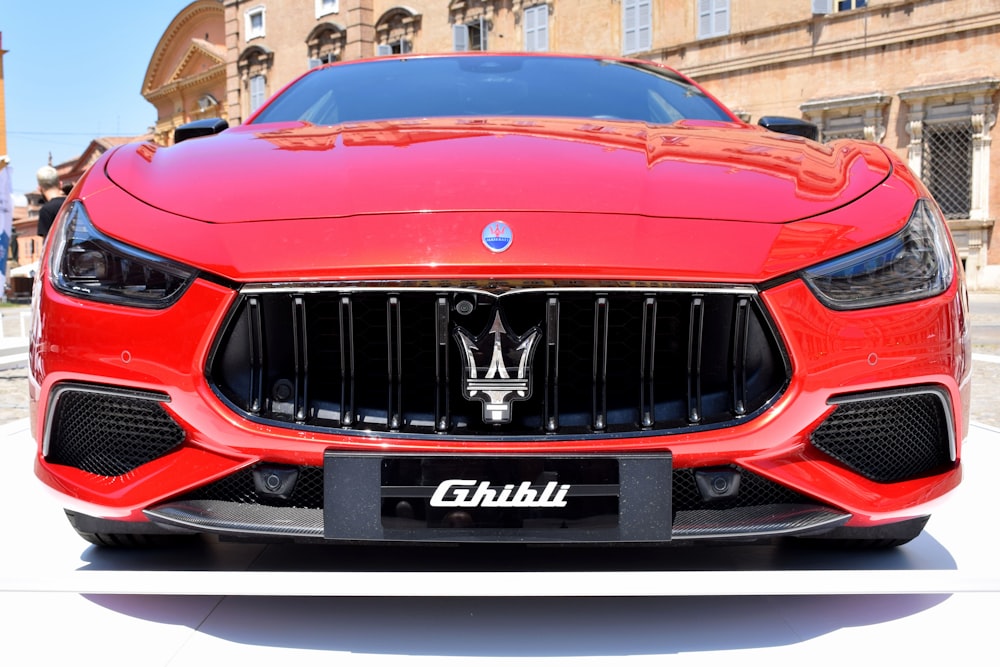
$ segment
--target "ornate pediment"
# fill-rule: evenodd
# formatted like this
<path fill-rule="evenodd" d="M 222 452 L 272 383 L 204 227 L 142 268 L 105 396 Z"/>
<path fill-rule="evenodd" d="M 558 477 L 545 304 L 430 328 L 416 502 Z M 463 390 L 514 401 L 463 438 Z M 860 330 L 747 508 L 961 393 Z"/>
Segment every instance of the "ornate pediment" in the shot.
<path fill-rule="evenodd" d="M 193 39 L 190 46 L 170 76 L 165 83 L 173 83 L 198 78 L 217 68 L 225 66 L 225 54 L 220 47 L 200 39 Z"/>

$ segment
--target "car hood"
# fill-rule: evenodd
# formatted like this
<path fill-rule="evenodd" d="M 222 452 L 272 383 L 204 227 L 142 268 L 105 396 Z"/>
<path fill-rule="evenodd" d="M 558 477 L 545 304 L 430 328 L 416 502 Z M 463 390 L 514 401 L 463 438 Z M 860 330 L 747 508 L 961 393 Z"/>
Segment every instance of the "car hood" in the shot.
<path fill-rule="evenodd" d="M 106 174 L 115 184 L 148 205 L 178 215 L 213 223 L 332 218 L 362 215 L 441 211 L 505 211 L 624 214 L 654 217 L 781 223 L 812 217 L 855 200 L 882 182 L 892 170 L 886 154 L 873 144 L 841 142 L 825 145 L 744 125 L 688 121 L 668 126 L 611 121 L 489 118 L 375 122 L 322 128 L 305 123 L 247 125 L 164 149 L 148 144 L 123 146 L 106 162 Z"/>

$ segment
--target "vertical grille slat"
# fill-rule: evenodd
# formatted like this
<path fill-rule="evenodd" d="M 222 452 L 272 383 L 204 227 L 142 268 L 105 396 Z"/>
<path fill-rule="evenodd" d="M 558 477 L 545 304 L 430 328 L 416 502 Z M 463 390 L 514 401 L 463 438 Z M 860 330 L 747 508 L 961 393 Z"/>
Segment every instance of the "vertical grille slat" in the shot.
<path fill-rule="evenodd" d="M 388 367 L 387 382 L 388 388 L 387 411 L 387 422 L 389 430 L 396 431 L 402 426 L 402 343 L 400 305 L 399 296 L 390 296 L 387 302 L 387 318 L 386 333 Z"/>
<path fill-rule="evenodd" d="M 746 367 L 748 336 L 748 330 L 750 322 L 749 310 L 750 304 L 748 299 L 742 298 L 737 300 L 733 320 L 732 372 L 733 376 L 733 410 L 736 416 L 744 416 L 747 412 L 747 390 Z"/>
<path fill-rule="evenodd" d="M 248 404 L 250 413 L 256 414 L 260 412 L 262 404 L 264 373 L 264 354 L 263 350 L 264 340 L 260 299 L 251 297 L 247 303 L 248 316 L 249 358 L 250 374 Z"/>
<path fill-rule="evenodd" d="M 559 347 L 560 303 L 558 297 L 549 297 L 546 303 L 545 332 L 545 370 L 543 412 L 543 421 L 546 431 L 550 433 L 558 432 L 559 426 Z"/>
<path fill-rule="evenodd" d="M 655 425 L 654 374 L 656 342 L 656 330 L 657 302 L 654 297 L 647 297 L 643 304 L 642 321 L 642 334 L 640 388 L 640 411 L 642 428 L 649 429 Z"/>
<path fill-rule="evenodd" d="M 688 334 L 687 363 L 687 387 L 688 421 L 693 424 L 702 422 L 702 397 L 701 374 L 704 314 L 704 301 L 702 297 L 698 296 L 691 299 L 690 308 Z"/>
<path fill-rule="evenodd" d="M 450 380 L 449 376 L 448 349 L 450 337 L 450 306 L 446 297 L 438 297 L 435 307 L 435 431 L 442 433 L 449 429 L 451 421 L 449 405 L 449 390 Z"/>
<path fill-rule="evenodd" d="M 341 379 L 340 423 L 346 427 L 353 426 L 356 414 L 355 403 L 355 374 L 353 302 L 350 296 L 345 296 L 340 299 L 339 310 L 339 328 Z"/>
<path fill-rule="evenodd" d="M 295 378 L 294 383 L 294 419 L 299 422 L 305 422 L 308 410 L 308 354 L 306 314 L 305 303 L 303 297 L 298 296 L 293 299 L 292 320 L 293 325 Z"/>
<path fill-rule="evenodd" d="M 682 288 L 645 283 L 635 288 L 599 285 L 496 287 L 396 283 L 391 286 L 260 287 L 238 299 L 226 328 L 219 335 L 207 373 L 210 383 L 238 414 L 280 427 L 462 439 L 565 438 L 641 435 L 718 427 L 760 413 L 788 384 L 790 364 L 760 299 L 748 288 Z M 501 315 L 505 332 L 490 331 Z M 491 419 L 488 410 L 505 414 L 504 420 Z M 465 350 L 463 341 L 475 341 L 474 349 Z M 464 340 L 455 334 L 459 328 L 470 337 Z"/>
<path fill-rule="evenodd" d="M 599 296 L 596 300 L 594 305 L 593 348 L 593 414 L 592 425 L 595 431 L 604 431 L 607 425 L 607 368 L 609 306 L 609 299 L 605 296 Z"/>

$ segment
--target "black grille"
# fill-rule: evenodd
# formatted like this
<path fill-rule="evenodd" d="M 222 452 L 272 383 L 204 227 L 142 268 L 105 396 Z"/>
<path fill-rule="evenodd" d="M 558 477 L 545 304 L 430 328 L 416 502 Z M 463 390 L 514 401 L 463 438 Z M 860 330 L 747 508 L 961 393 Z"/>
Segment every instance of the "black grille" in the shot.
<path fill-rule="evenodd" d="M 947 402 L 939 391 L 926 388 L 914 388 L 909 390 L 880 394 L 868 394 L 836 398 L 837 408 L 811 435 L 812 445 L 868 479 L 884 483 L 904 481 L 941 472 L 952 466 L 952 445 Z"/>
<path fill-rule="evenodd" d="M 160 404 L 170 399 L 165 395 L 104 388 L 73 386 L 57 389 L 47 448 L 46 460 L 52 463 L 70 466 L 101 476 L 113 476 L 122 475 L 171 451 L 183 442 L 185 434 Z"/>
<path fill-rule="evenodd" d="M 678 469 L 674 471 L 672 482 L 672 504 L 674 511 L 720 510 L 786 504 L 808 504 L 814 501 L 796 492 L 741 468 L 731 466 L 732 470 L 739 473 L 740 481 L 739 492 L 729 497 L 705 499 L 699 491 L 695 478 L 695 469 Z"/>
<path fill-rule="evenodd" d="M 785 355 L 755 293 L 748 290 L 672 290 L 665 288 L 510 288 L 498 295 L 483 289 L 369 289 L 345 286 L 298 293 L 277 289 L 244 295 L 235 305 L 228 324 L 217 343 L 209 369 L 210 383 L 237 411 L 251 418 L 298 428 L 343 429 L 443 437 L 527 438 L 642 434 L 719 426 L 753 415 L 774 400 L 787 384 L 788 368 Z M 506 403 L 506 420 L 490 421 L 483 401 L 463 398 L 464 351 L 456 329 L 475 339 L 488 365 L 498 321 L 506 334 L 501 346 L 508 362 L 519 354 L 518 341 L 535 338 L 523 392 Z M 506 387 L 516 390 L 516 363 L 510 363 Z"/>
<path fill-rule="evenodd" d="M 319 509 L 323 507 L 324 492 L 323 487 L 323 467 L 299 466 L 297 470 L 297 480 L 291 493 L 286 497 L 279 497 L 258 492 L 253 477 L 253 468 L 246 468 L 193 491 L 185 496 L 184 500 L 203 500 L 226 501 L 247 504 Z"/>

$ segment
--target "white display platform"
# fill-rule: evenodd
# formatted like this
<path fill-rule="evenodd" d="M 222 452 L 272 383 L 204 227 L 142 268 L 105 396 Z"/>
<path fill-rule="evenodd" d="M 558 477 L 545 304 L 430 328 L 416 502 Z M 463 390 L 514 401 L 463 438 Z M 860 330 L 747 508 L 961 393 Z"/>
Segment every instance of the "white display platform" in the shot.
<path fill-rule="evenodd" d="M 294 665 L 554 665 L 688 665 L 723 659 L 772 666 L 805 660 L 814 665 L 913 661 L 922 665 L 941 660 L 996 660 L 994 633 L 1000 620 L 999 537 L 992 518 L 992 473 L 1000 468 L 1000 432 L 975 426 L 964 450 L 965 482 L 939 507 L 922 536 L 899 550 L 853 553 L 775 546 L 676 547 L 663 549 L 411 548 L 339 548 L 322 546 L 207 543 L 171 550 L 126 552 L 95 549 L 74 534 L 58 505 L 31 473 L 34 444 L 25 420 L 0 427 L 0 460 L 7 471 L 0 493 L 4 514 L 0 572 L 0 637 L 6 656 L 21 656 L 23 664 L 163 666 L 216 665 L 232 660 L 289 662 Z"/>

